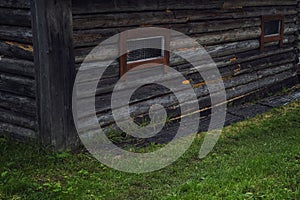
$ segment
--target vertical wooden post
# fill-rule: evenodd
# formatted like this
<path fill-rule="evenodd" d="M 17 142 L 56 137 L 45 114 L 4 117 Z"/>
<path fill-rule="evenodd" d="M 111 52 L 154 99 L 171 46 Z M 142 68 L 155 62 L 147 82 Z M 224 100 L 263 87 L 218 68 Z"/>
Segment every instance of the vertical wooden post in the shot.
<path fill-rule="evenodd" d="M 55 150 L 63 150 L 77 146 L 78 141 L 71 110 L 72 94 L 73 85 L 75 77 L 75 64 L 72 35 L 73 37 L 72 16 L 72 0 L 31 0 L 32 21 L 33 31 L 34 55 L 36 72 L 37 94 L 38 111 L 39 133 L 41 143 L 46 146 L 53 146 Z"/>
<path fill-rule="evenodd" d="M 300 0 L 297 0 L 297 8 L 298 16 L 296 21 L 297 29 L 298 30 L 295 37 L 299 39 L 297 40 L 296 41 L 296 51 L 298 55 L 297 56 L 297 61 L 296 59 L 297 65 L 297 69 L 298 83 L 300 83 L 300 56 L 299 45 L 300 39 L 299 41 L 300 27 Z"/>

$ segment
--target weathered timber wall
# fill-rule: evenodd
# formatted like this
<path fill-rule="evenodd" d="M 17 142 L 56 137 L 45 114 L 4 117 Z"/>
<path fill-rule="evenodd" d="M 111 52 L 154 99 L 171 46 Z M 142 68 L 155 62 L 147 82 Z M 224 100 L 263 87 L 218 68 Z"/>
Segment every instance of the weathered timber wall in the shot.
<path fill-rule="evenodd" d="M 32 35 L 31 24 L 30 0 L 0 0 L 0 54 L 1 58 L 0 63 L 0 134 L 12 134 L 16 136 L 23 136 L 32 138 L 36 138 L 36 132 L 37 128 L 36 115 L 35 86 L 35 72 L 33 60 Z"/>
<path fill-rule="evenodd" d="M 300 42 L 299 38 L 300 32 L 300 0 L 297 0 L 297 5 L 298 15 L 298 19 L 296 23 L 297 24 L 298 34 L 298 52 L 299 52 L 298 56 L 300 59 Z M 297 71 L 298 75 L 298 78 L 300 82 L 300 62 L 299 62 Z"/>
<path fill-rule="evenodd" d="M 179 0 L 157 1 L 123 1 L 119 0 L 104 2 L 93 0 L 82 1 L 78 0 L 73 0 L 73 11 L 74 41 L 77 69 L 88 53 L 102 41 L 122 31 L 138 27 L 149 26 L 168 28 L 179 31 L 194 38 L 203 45 L 216 63 L 222 75 L 225 85 L 228 99 L 246 99 L 255 96 L 262 96 L 271 91 L 276 91 L 283 87 L 288 87 L 297 83 L 296 65 L 298 61 L 297 48 L 297 23 L 298 15 L 297 0 L 265 0 L 243 1 L 226 0 L 200 1 L 194 0 L 187 3 Z M 169 90 L 152 85 L 145 88 L 147 92 L 140 91 L 132 98 L 131 109 L 134 116 L 142 116 L 147 113 L 151 104 L 161 103 L 168 108 L 170 116 L 175 118 L 178 114 L 178 106 L 174 97 Z M 119 65 L 117 60 L 100 81 L 96 97 L 96 109 L 101 125 L 108 126 L 114 123 L 110 108 L 110 101 L 113 85 L 119 78 Z M 285 18 L 284 47 L 279 48 L 278 43 L 269 43 L 264 52 L 260 52 L 261 15 L 284 14 Z M 210 105 L 209 94 L 206 86 L 201 78 L 195 78 L 188 64 L 175 56 L 171 56 L 171 66 L 183 73 L 191 82 L 199 99 L 199 106 L 205 107 Z M 108 46 L 107 55 L 99 59 L 105 60 L 119 52 L 110 51 Z M 82 119 L 89 123 L 90 110 L 82 115 Z"/>

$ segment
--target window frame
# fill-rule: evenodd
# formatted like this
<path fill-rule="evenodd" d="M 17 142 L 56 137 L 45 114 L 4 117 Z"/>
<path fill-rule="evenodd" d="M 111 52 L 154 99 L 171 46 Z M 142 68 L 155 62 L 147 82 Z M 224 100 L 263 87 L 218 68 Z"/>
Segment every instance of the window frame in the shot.
<path fill-rule="evenodd" d="M 262 16 L 261 25 L 261 42 L 260 49 L 262 52 L 265 48 L 265 43 L 273 42 L 278 41 L 281 48 L 283 45 L 284 27 L 284 15 L 279 14 L 277 15 L 266 15 Z M 265 35 L 265 26 L 266 22 L 270 22 L 271 21 L 279 21 L 280 23 L 280 29 L 278 35 Z"/>
<path fill-rule="evenodd" d="M 168 72 L 168 68 L 170 64 L 170 34 L 169 30 L 161 31 L 158 33 L 154 32 L 156 31 L 151 31 L 147 30 L 147 32 L 142 30 L 132 30 L 130 31 L 124 32 L 120 34 L 120 52 L 127 52 L 127 41 L 131 40 L 146 39 L 162 37 L 163 42 L 162 46 L 164 47 L 162 51 L 164 51 L 162 57 L 159 57 L 146 59 L 135 61 L 128 62 L 128 53 L 123 54 L 120 58 L 120 78 L 130 70 L 154 67 L 161 65 L 164 65 L 164 72 L 166 73 Z"/>

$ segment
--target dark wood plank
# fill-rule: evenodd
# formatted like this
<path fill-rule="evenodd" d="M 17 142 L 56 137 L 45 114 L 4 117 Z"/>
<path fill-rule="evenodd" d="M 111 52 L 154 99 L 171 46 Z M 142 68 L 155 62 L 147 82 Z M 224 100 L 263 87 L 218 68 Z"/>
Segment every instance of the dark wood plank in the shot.
<path fill-rule="evenodd" d="M 200 0 L 191 0 L 187 3 L 182 1 L 174 0 L 167 0 L 155 1 L 141 0 L 137 1 L 131 0 L 126 1 L 122 0 L 107 1 L 89 0 L 84 1 L 78 0 L 73 0 L 73 12 L 77 14 L 100 13 L 107 13 L 123 11 L 121 12 L 145 11 L 165 10 L 180 9 L 194 9 L 197 7 L 201 8 L 202 10 L 218 8 L 220 9 L 222 7 L 223 1 L 215 0 L 208 1 Z"/>
<path fill-rule="evenodd" d="M 11 25 L 23 27 L 31 27 L 31 15 L 30 10 L 26 10 L 14 8 L 1 8 L 0 6 L 0 24 L 7 25 Z"/>
<path fill-rule="evenodd" d="M 62 150 L 75 147 L 78 143 L 77 136 L 72 117 L 72 96 L 73 84 L 75 76 L 75 72 L 72 35 L 72 23 L 71 0 L 32 0 L 32 17 L 33 24 L 36 74 L 37 84 L 38 117 L 39 127 L 39 137 L 43 145 L 51 145 L 57 150 Z"/>
<path fill-rule="evenodd" d="M 2 57 L 6 57 L 20 59 L 28 60 L 33 61 L 33 46 L 29 44 L 19 43 L 20 42 L 5 41 L 1 41 L 0 39 L 0 55 L 2 55 Z"/>
<path fill-rule="evenodd" d="M 10 110 L 13 112 L 17 113 L 21 113 L 25 115 L 27 115 L 33 118 L 36 118 L 36 104 L 35 99 L 18 95 L 13 94 L 6 92 L 0 91 L 0 107 Z"/>
<path fill-rule="evenodd" d="M 26 128 L 25 128 L 15 125 L 3 122 L 0 121 L 0 135 L 14 135 L 16 137 L 18 136 L 22 138 L 22 139 L 27 138 L 35 139 L 37 138 L 36 131 Z"/>
<path fill-rule="evenodd" d="M 35 98 L 36 93 L 35 92 L 35 82 L 32 78 L 16 75 L 0 72 L 0 90 L 3 91 L 9 92 L 13 94 L 22 95 L 20 96 Z"/>
<path fill-rule="evenodd" d="M 9 41 L 14 42 L 18 42 L 20 43 L 32 45 L 32 32 L 31 27 L 27 27 L 11 26 L 4 26 L 0 25 L 0 36 L 1 40 Z"/>
<path fill-rule="evenodd" d="M 30 7 L 30 0 L 1 0 L 0 3 L 0 7 L 13 8 L 17 8 L 28 9 L 29 11 Z"/>
<path fill-rule="evenodd" d="M 23 114 L 17 113 L 7 109 L 0 108 L 0 121 L 15 125 L 25 128 L 28 128 L 32 130 L 36 131 L 37 125 L 36 119 L 28 116 L 26 116 Z"/>
<path fill-rule="evenodd" d="M 1 58 L 0 63 L 0 71 L 2 72 L 6 72 L 11 74 L 27 76 L 33 78 L 35 77 L 35 73 L 34 64 L 33 62 L 19 59 L 5 58 Z"/>

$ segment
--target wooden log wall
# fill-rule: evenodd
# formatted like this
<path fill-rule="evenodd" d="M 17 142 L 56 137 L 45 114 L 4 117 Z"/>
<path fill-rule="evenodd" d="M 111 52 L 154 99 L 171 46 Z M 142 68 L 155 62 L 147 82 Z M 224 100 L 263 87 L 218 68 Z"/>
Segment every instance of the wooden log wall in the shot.
<path fill-rule="evenodd" d="M 122 31 L 138 27 L 151 26 L 168 28 L 179 31 L 194 38 L 203 45 L 216 63 L 222 75 L 225 85 L 228 99 L 246 99 L 265 95 L 270 92 L 278 91 L 283 87 L 289 87 L 297 83 L 296 65 L 298 61 L 297 46 L 298 40 L 296 23 L 298 18 L 297 0 L 255 0 L 251 1 L 241 0 L 216 0 L 208 1 L 200 0 L 184 1 L 174 0 L 152 1 L 124 1 L 120 0 L 108 1 L 86 0 L 88 1 L 73 0 L 73 12 L 74 40 L 77 68 L 79 68 L 86 55 L 97 45 L 102 41 Z M 140 91 L 132 98 L 131 107 L 133 115 L 138 116 L 147 113 L 151 104 L 160 103 L 169 108 L 171 117 L 178 115 L 178 107 L 175 99 L 167 89 L 158 89 L 154 86 L 147 86 L 147 92 Z M 113 88 L 111 83 L 116 83 L 119 77 L 119 65 L 117 60 L 101 80 L 96 95 L 96 110 L 102 126 L 108 126 L 114 123 L 110 107 L 110 94 Z M 280 48 L 276 42 L 268 44 L 264 52 L 260 51 L 261 15 L 272 15 L 274 14 L 284 14 L 285 18 L 284 46 Z M 193 74 L 188 65 L 176 57 L 172 57 L 171 62 L 172 67 L 179 69 L 185 76 L 191 80 L 199 99 L 200 107 L 210 106 L 209 94 L 206 86 L 201 79 L 194 79 Z M 108 46 L 107 55 L 102 57 L 103 60 L 118 53 L 110 51 Z M 81 116 L 89 125 L 89 111 Z"/>
<path fill-rule="evenodd" d="M 298 53 L 299 52 L 298 56 L 300 59 L 300 0 L 297 0 L 297 5 L 298 15 L 298 19 L 296 23 L 297 24 L 298 32 L 298 51 L 299 49 Z M 297 72 L 298 70 L 298 78 L 300 81 L 300 63 L 299 61 Z"/>
<path fill-rule="evenodd" d="M 36 118 L 35 83 L 35 72 L 33 60 L 32 34 L 31 23 L 30 0 L 0 0 L 0 54 L 1 58 L 0 63 L 0 135 L 5 134 L 12 134 L 16 136 L 23 136 L 32 138 L 36 138 L 37 125 Z"/>

